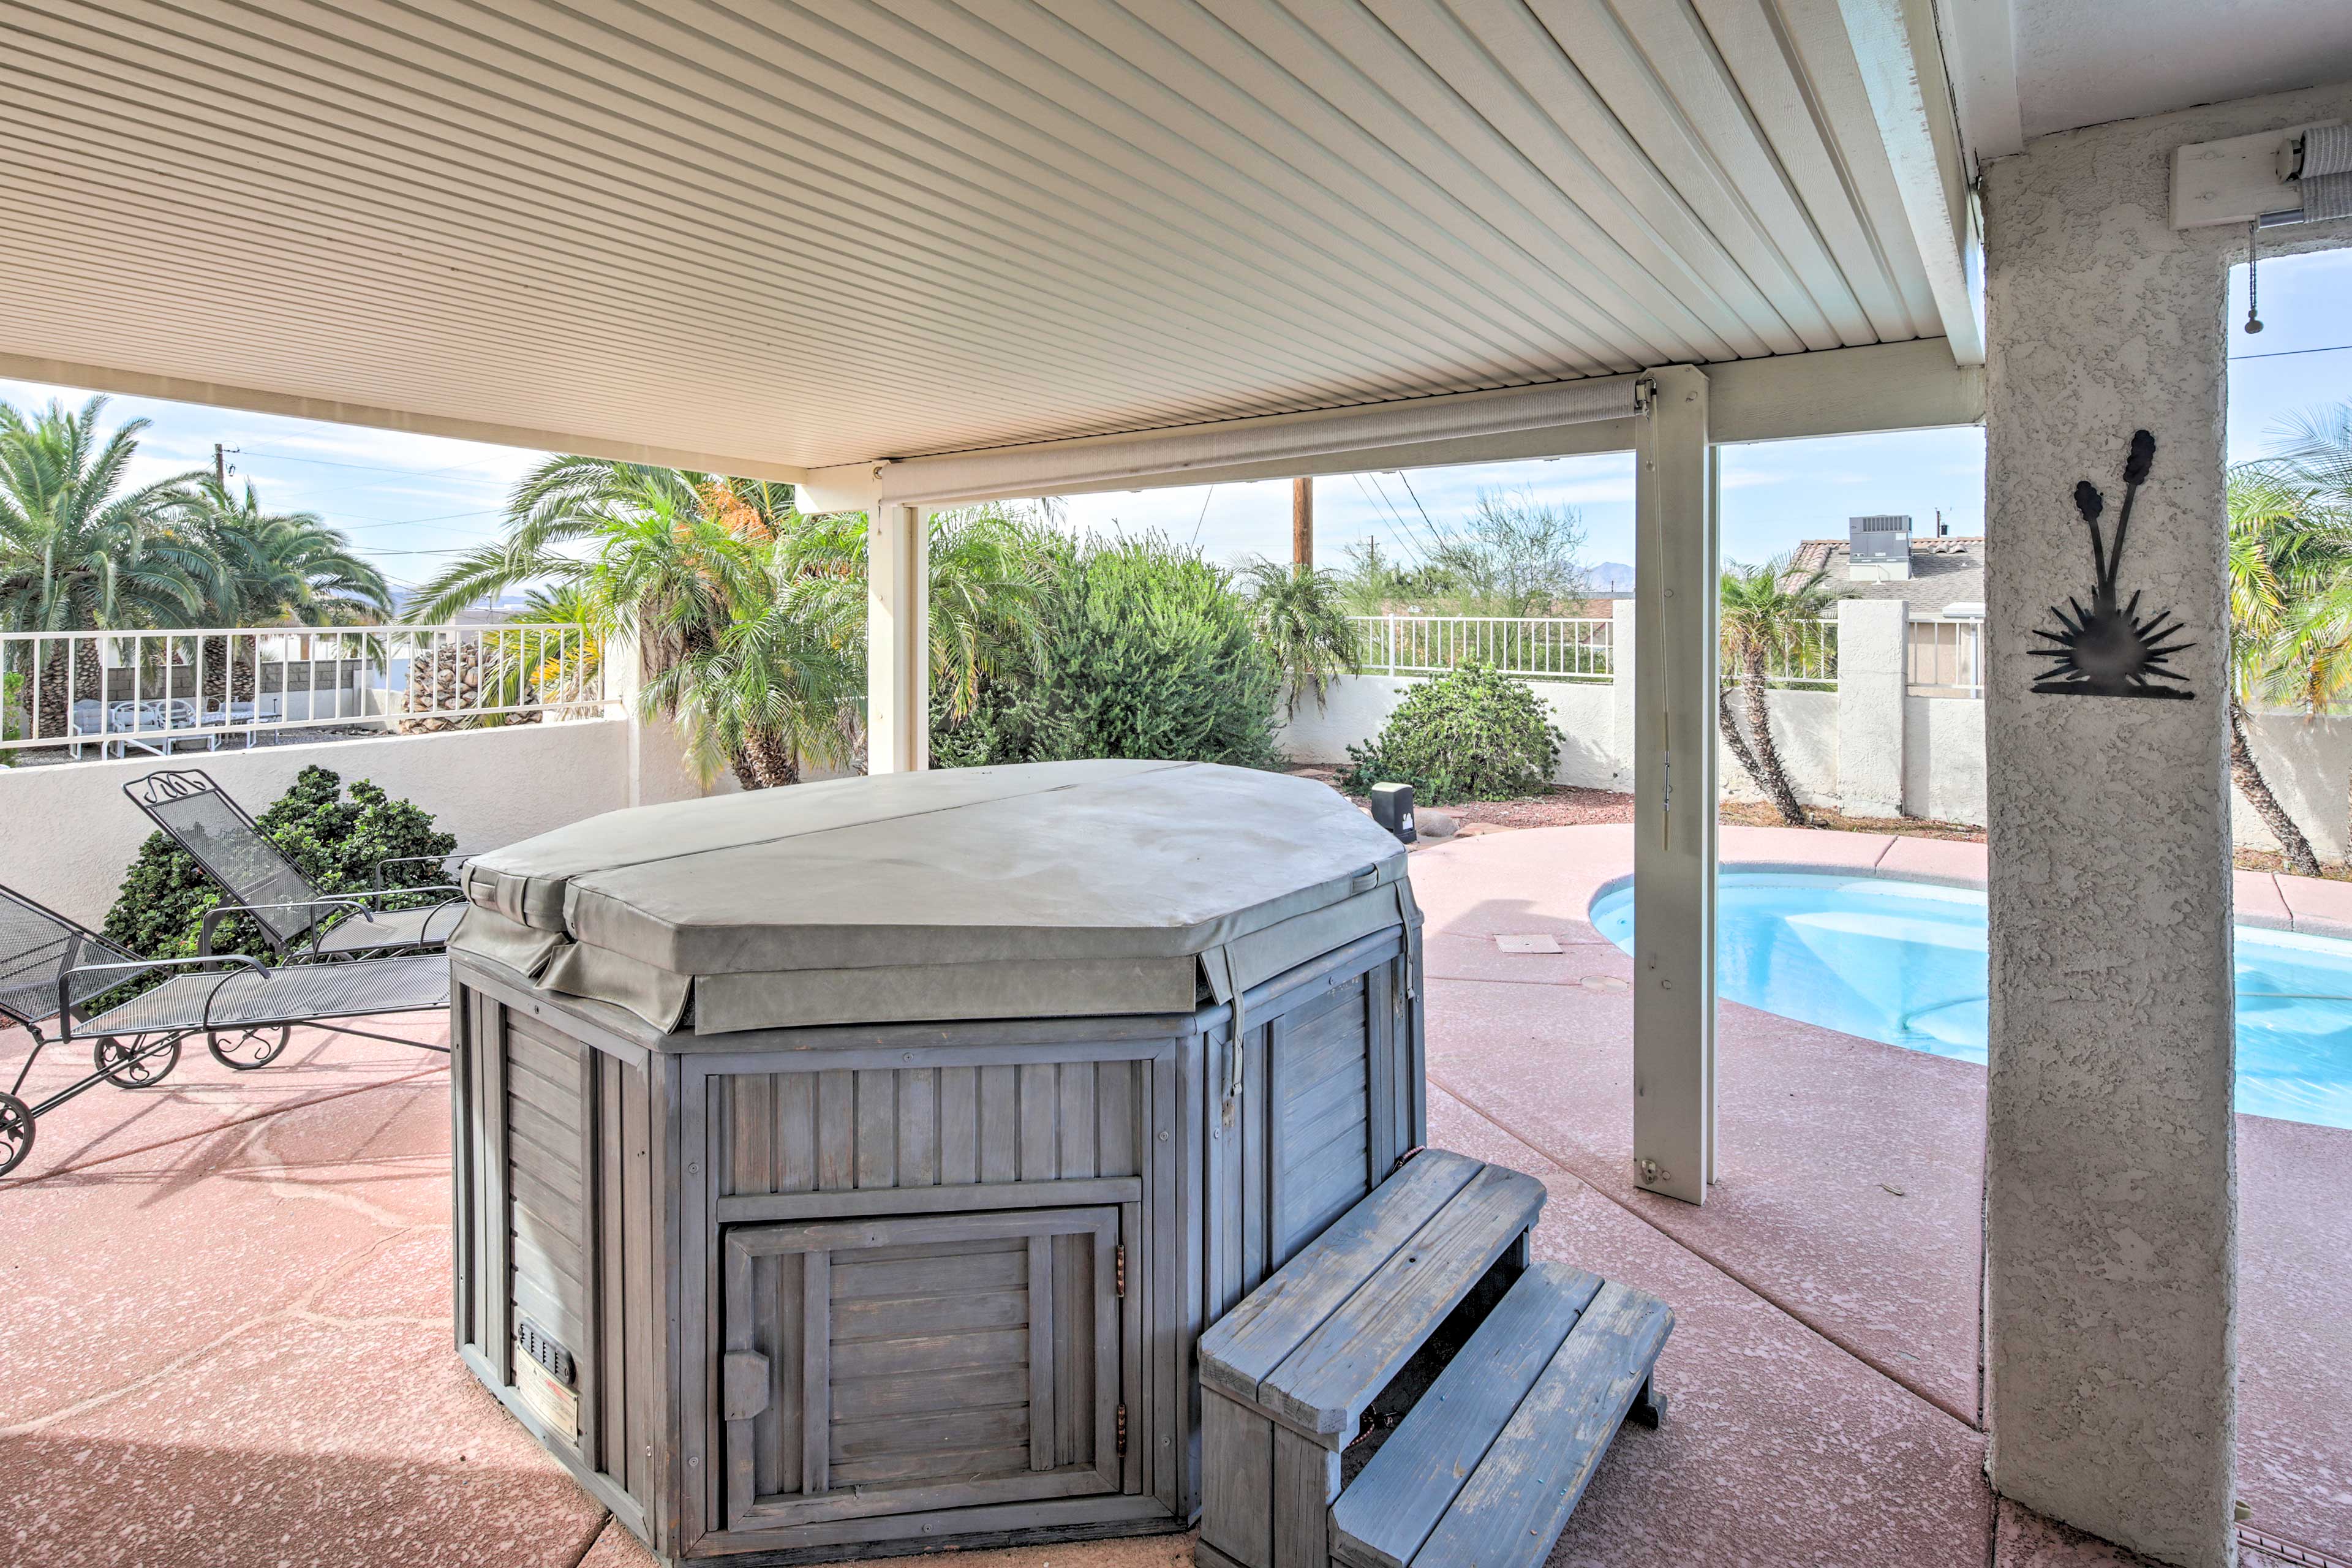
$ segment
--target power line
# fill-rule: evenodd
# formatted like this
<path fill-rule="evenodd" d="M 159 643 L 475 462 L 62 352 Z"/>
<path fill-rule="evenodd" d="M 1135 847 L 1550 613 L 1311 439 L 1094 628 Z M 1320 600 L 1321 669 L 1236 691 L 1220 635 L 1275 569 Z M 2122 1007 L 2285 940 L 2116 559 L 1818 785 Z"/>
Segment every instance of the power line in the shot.
<path fill-rule="evenodd" d="M 259 456 L 268 460 L 295 462 L 356 470 L 401 474 L 413 478 L 427 478 L 457 471 L 497 460 L 496 455 L 431 469 L 419 470 L 404 466 L 364 465 L 247 448 L 243 450 L 249 456 Z"/>
<path fill-rule="evenodd" d="M 2285 351 L 2276 351 L 2261 353 L 2228 356 L 2230 361 L 2254 360 L 2352 350 L 2352 343 Z"/>
<path fill-rule="evenodd" d="M 1421 519 L 1421 530 L 1428 556 L 1433 559 L 1454 546 L 1456 542 L 1448 531 L 1439 527 L 1419 501 L 1416 495 L 1412 500 Z M 1384 477 L 1376 471 L 1370 476 L 1373 484 L 1386 500 Z M 1393 471 L 1402 482 L 1403 479 L 1402 470 Z M 1408 483 L 1406 487 L 1410 494 L 1411 488 Z"/>
<path fill-rule="evenodd" d="M 374 528 L 411 526 L 437 523 L 464 519 L 504 515 L 508 510 L 504 506 L 410 519 L 392 519 L 372 518 L 364 514 L 344 514 L 359 516 L 362 521 L 359 524 L 351 528 L 350 531 L 364 531 Z"/>
<path fill-rule="evenodd" d="M 1195 546 L 1204 523 L 1207 511 L 1216 486 L 1212 483 L 1204 496 L 1203 504 L 1191 542 Z"/>
<path fill-rule="evenodd" d="M 1369 500 L 1376 491 L 1381 505 L 1385 506 L 1394 520 L 1401 542 L 1412 550 L 1424 565 L 1436 550 L 1429 538 L 1419 533 L 1388 496 L 1378 474 L 1359 473 L 1353 476 Z M 1365 489 L 1367 478 L 1370 483 L 1370 489 Z"/>
<path fill-rule="evenodd" d="M 1410 482 L 1409 475 L 1403 470 L 1399 469 L 1397 475 L 1419 511 L 1433 531 L 1442 534 L 1449 546 L 1458 546 L 1459 541 L 1448 531 L 1441 530 L 1427 511 Z"/>

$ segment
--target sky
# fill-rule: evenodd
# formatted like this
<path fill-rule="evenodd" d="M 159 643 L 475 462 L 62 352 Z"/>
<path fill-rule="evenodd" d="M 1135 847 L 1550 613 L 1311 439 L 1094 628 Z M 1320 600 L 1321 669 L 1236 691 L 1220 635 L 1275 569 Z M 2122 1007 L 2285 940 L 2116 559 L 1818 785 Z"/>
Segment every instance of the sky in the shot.
<path fill-rule="evenodd" d="M 474 443 L 119 396 L 109 400 L 109 418 L 145 417 L 137 477 L 143 479 L 210 466 L 214 443 L 226 445 L 236 482 L 251 480 L 272 510 L 315 511 L 341 529 L 397 584 L 421 583 L 460 550 L 499 536 L 504 500 L 519 478 L 544 454 Z M 1983 432 L 1962 428 L 1727 447 L 1721 549 L 1728 561 L 1760 562 L 1810 537 L 1843 537 L 1850 515 L 1907 512 L 1917 533 L 1932 533 L 1937 510 L 1955 535 L 1982 531 Z M 1317 490 L 1318 556 L 1332 563 L 1351 542 L 1376 537 L 1387 552 L 1412 561 L 1461 522 L 1485 486 L 1516 489 L 1580 513 L 1588 563 L 1633 561 L 1633 472 L 1630 454 L 1321 479 Z M 2263 262 L 2259 276 L 2263 332 L 2244 334 L 2245 268 L 2232 271 L 2229 450 L 2233 462 L 2264 454 L 2282 418 L 2352 398 L 2352 250 Z M 1256 554 L 1286 558 L 1289 546 L 1289 484 L 1270 482 L 1070 498 L 1066 519 L 1085 531 L 1163 531 L 1227 562 Z M 88 393 L 0 379 L 0 398 L 24 407 L 59 398 L 78 404 Z"/>

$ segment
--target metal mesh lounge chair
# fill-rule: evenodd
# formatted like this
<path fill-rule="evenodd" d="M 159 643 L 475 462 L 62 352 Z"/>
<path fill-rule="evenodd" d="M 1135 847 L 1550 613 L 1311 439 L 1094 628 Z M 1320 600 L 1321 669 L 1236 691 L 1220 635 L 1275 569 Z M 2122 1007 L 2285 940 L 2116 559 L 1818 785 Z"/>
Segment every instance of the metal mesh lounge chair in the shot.
<path fill-rule="evenodd" d="M 273 846 L 250 815 L 202 771 L 165 769 L 124 784 L 127 796 L 236 900 L 234 910 L 250 915 L 281 959 L 290 954 L 348 956 L 442 948 L 467 906 L 459 889 L 452 885 L 384 888 L 383 868 L 415 861 L 418 857 L 388 861 L 375 868 L 377 887 L 365 893 L 325 893 Z M 428 907 L 383 909 L 386 900 L 413 898 L 423 893 L 445 895 Z"/>
<path fill-rule="evenodd" d="M 30 1152 L 38 1117 L 104 1081 L 133 1089 L 159 1082 L 177 1065 L 184 1039 L 201 1033 L 215 1059 L 240 1071 L 266 1066 L 282 1053 L 295 1024 L 318 1024 L 374 1015 L 446 1008 L 449 984 L 446 959 L 436 952 L 339 962 L 297 962 L 268 969 L 242 953 L 161 961 L 133 957 L 86 927 L 0 886 L 0 1019 L 26 1029 L 33 1044 L 8 1091 L 0 1092 L 0 1175 L 11 1171 Z M 92 1072 L 34 1104 L 20 1098 L 26 1080 L 44 1049 L 81 1038 L 92 1042 Z M 337 1023 L 340 1032 L 446 1054 L 446 1047 Z M 126 999 L 115 994 L 130 983 L 161 976 L 160 984 Z"/>

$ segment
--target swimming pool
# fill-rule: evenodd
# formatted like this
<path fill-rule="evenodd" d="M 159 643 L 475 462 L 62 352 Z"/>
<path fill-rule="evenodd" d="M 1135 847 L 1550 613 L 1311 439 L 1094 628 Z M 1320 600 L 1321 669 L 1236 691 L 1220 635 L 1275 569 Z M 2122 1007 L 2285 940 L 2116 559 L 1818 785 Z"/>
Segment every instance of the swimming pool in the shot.
<path fill-rule="evenodd" d="M 1717 984 L 1721 997 L 1772 1013 L 1905 1047 L 1980 1063 L 1987 1060 L 1987 905 L 1983 891 L 1877 878 L 1728 870 L 1718 882 Z M 2241 925 L 2236 931 L 2237 1109 L 2246 1113 L 2352 1129 L 2352 942 Z M 1589 910 L 1594 927 L 1622 949 L 1632 951 L 1633 898 L 1630 883 L 1604 890 Z"/>

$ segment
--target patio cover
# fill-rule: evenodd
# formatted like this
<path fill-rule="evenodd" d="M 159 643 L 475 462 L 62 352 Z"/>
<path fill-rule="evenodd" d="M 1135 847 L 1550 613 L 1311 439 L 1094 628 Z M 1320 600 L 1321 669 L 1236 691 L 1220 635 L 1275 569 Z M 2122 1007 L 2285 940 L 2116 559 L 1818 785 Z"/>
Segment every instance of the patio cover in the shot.
<path fill-rule="evenodd" d="M 1415 921 L 1402 846 L 1324 784 L 1213 763 L 1095 760 L 856 778 L 610 813 L 476 858 L 463 875 L 470 909 L 451 948 L 515 968 L 551 992 L 616 1004 L 664 1031 L 678 1029 L 690 1006 L 697 1034 L 829 1024 L 1185 1012 L 1205 996 L 1223 1002 L 1306 959 L 1384 928 Z"/>

